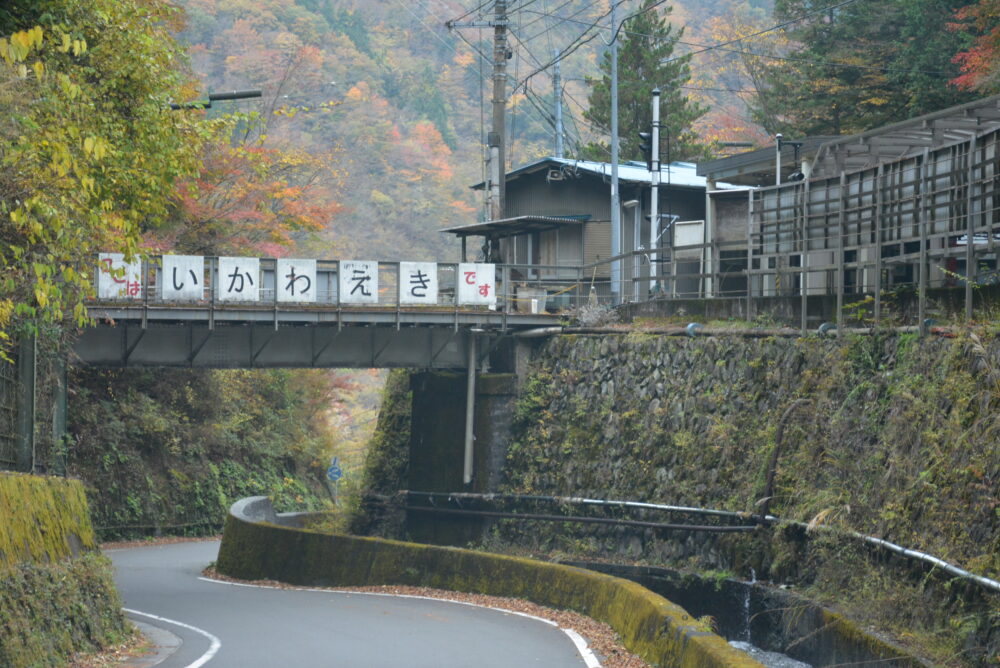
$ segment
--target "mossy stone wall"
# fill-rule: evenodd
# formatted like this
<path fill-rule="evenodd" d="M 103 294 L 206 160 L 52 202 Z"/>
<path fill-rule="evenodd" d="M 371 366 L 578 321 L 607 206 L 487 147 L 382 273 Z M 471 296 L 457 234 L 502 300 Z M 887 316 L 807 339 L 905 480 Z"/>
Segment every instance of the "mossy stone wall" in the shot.
<path fill-rule="evenodd" d="M 934 555 L 995 580 L 1000 577 L 1000 341 L 992 330 L 944 338 L 890 333 L 834 338 L 675 338 L 636 334 L 597 337 L 561 336 L 538 350 L 519 402 L 503 488 L 506 492 L 631 500 L 758 512 L 780 421 L 787 414 L 770 512 L 786 519 L 818 523 L 873 535 Z M 996 595 L 831 534 L 809 534 L 795 527 L 777 528 L 752 536 L 729 536 L 500 521 L 494 539 L 500 544 L 542 551 L 731 572 L 749 580 L 753 568 L 759 578 L 808 588 L 810 595 L 847 608 L 857 620 L 909 640 L 928 656 L 958 656 L 958 666 L 994 660 L 1000 650 L 1000 601 Z"/>
<path fill-rule="evenodd" d="M 114 586 L 110 562 L 97 552 L 83 487 L 78 481 L 27 475 L 2 473 L 0 477 L 0 666 L 12 668 L 65 665 L 74 652 L 93 651 L 122 640 L 127 633 L 120 600 Z"/>
<path fill-rule="evenodd" d="M 319 586 L 413 585 L 528 599 L 542 605 L 574 610 L 609 624 L 622 635 L 625 646 L 654 665 L 691 668 L 760 666 L 744 654 L 730 647 L 723 639 L 700 629 L 684 610 L 635 583 L 584 569 L 455 548 L 441 547 L 381 539 L 344 536 L 247 521 L 231 514 L 228 518 L 217 565 L 219 571 L 232 577 L 251 579 L 274 579 L 295 584 Z"/>
<path fill-rule="evenodd" d="M 13 566 L 25 562 L 50 563 L 79 555 L 81 551 L 97 549 L 83 486 L 78 481 L 12 473 L 0 473 L 0 568 Z"/>

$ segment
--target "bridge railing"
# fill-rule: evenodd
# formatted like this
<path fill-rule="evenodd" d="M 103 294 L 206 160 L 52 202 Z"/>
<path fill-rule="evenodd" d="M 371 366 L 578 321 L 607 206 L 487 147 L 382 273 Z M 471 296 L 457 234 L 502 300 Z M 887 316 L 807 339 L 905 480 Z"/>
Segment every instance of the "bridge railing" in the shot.
<path fill-rule="evenodd" d="M 585 304 L 607 305 L 646 297 L 654 287 L 649 271 L 640 269 L 650 263 L 646 253 L 628 253 L 583 266 L 520 264 L 393 262 L 160 255 L 126 261 L 121 254 L 100 254 L 95 282 L 97 300 L 102 303 L 184 306 L 240 307 L 313 306 L 319 307 L 492 309 L 510 313 L 538 313 L 571 310 Z M 636 269 L 623 272 L 617 283 L 612 283 L 610 267 L 615 261 Z"/>
<path fill-rule="evenodd" d="M 300 307 L 321 306 L 381 308 L 400 307 L 502 308 L 504 301 L 498 290 L 498 273 L 496 265 L 480 263 L 393 262 L 213 257 L 164 255 L 139 258 L 127 263 L 120 254 L 100 254 L 95 281 L 97 301 L 127 304 L 194 306 L 201 305 L 250 307 L 283 305 Z"/>

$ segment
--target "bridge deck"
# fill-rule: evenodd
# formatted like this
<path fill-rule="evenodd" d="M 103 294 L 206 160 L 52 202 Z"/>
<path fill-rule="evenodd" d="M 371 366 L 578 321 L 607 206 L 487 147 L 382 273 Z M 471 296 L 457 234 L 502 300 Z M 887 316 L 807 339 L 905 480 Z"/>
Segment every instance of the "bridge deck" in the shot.
<path fill-rule="evenodd" d="M 547 314 L 503 313 L 482 308 L 412 307 L 338 307 L 334 305 L 242 305 L 103 302 L 87 307 L 96 324 L 83 332 L 74 349 L 80 363 L 101 366 L 181 366 L 218 368 L 292 367 L 355 368 L 400 367 L 459 369 L 467 366 L 469 340 L 474 336 L 495 338 L 521 330 L 557 325 L 560 317 Z"/>

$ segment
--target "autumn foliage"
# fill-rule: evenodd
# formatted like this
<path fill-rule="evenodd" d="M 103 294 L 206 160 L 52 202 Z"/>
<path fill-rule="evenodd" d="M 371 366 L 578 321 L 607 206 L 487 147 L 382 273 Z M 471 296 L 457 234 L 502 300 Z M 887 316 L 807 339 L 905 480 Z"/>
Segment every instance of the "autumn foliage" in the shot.
<path fill-rule="evenodd" d="M 950 25 L 952 30 L 968 33 L 974 36 L 974 41 L 971 47 L 957 54 L 954 59 L 961 69 L 962 74 L 951 81 L 960 88 L 989 92 L 1000 90 L 1000 0 L 982 0 L 977 3 L 964 6 L 956 12 L 956 21 Z"/>

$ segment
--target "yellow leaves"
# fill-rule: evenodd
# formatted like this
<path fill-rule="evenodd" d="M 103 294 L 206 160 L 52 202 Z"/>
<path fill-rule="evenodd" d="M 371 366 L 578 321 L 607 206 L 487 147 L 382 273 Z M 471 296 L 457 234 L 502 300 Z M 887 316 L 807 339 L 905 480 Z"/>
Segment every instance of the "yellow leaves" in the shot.
<path fill-rule="evenodd" d="M 63 33 L 61 36 L 61 43 L 58 49 L 61 53 L 67 53 L 71 49 L 72 45 L 72 40 L 69 34 Z"/>
<path fill-rule="evenodd" d="M 106 156 L 108 148 L 107 142 L 103 139 L 99 137 L 88 136 L 83 141 L 83 149 L 86 155 L 93 157 L 98 160 L 102 159 Z"/>
<path fill-rule="evenodd" d="M 35 26 L 32 30 L 27 31 L 29 42 L 35 46 L 35 48 L 39 48 L 42 46 L 44 34 L 43 29 L 39 26 Z"/>
<path fill-rule="evenodd" d="M 45 69 L 44 64 L 40 61 L 36 61 L 33 66 L 33 68 L 36 78 L 40 80 L 44 78 Z"/>
<path fill-rule="evenodd" d="M 861 103 L 864 104 L 874 106 L 883 106 L 889 103 L 889 101 L 887 98 L 879 96 L 872 96 L 861 100 Z"/>
<path fill-rule="evenodd" d="M 60 73 L 58 76 L 58 83 L 63 93 L 71 100 L 75 100 L 81 93 L 81 89 L 79 85 L 73 83 L 71 79 L 66 74 Z"/>
<path fill-rule="evenodd" d="M 8 38 L 0 38 L 0 55 L 7 64 L 22 63 L 32 51 L 40 49 L 42 45 L 44 34 L 41 27 L 37 26 L 29 30 L 20 31 L 13 34 Z"/>

